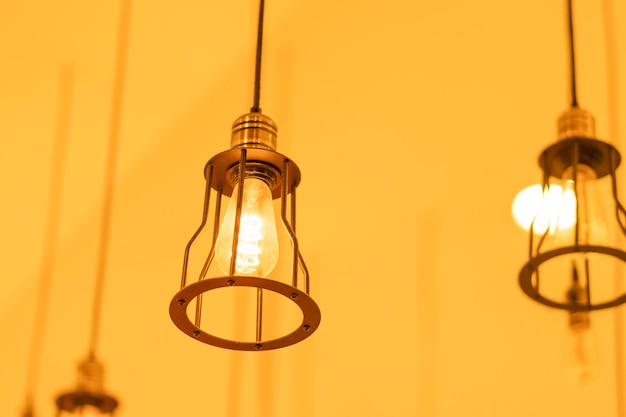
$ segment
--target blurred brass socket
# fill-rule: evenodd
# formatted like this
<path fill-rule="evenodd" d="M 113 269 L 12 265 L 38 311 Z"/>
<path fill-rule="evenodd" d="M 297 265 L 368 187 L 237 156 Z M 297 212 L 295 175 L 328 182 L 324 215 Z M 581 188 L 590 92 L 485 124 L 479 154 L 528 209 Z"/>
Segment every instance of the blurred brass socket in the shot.
<path fill-rule="evenodd" d="M 586 138 L 595 139 L 595 118 L 588 112 L 579 108 L 575 107 L 569 109 L 562 113 L 558 120 L 558 139 L 561 140 L 572 138 Z"/>

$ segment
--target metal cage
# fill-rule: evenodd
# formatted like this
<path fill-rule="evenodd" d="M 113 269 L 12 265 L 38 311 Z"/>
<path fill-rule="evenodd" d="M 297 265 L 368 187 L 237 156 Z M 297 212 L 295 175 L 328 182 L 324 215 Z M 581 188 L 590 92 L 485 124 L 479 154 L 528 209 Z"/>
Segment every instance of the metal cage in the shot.
<path fill-rule="evenodd" d="M 277 349 L 297 343 L 308 337 L 318 328 L 321 318 L 320 310 L 309 294 L 309 274 L 300 251 L 296 231 L 296 189 L 300 181 L 300 171 L 296 164 L 288 158 L 274 150 L 276 129 L 271 119 L 259 113 L 250 113 L 239 118 L 233 125 L 233 135 L 232 148 L 216 155 L 209 160 L 205 168 L 206 186 L 202 222 L 191 238 L 185 249 L 180 290 L 173 298 L 169 308 L 170 316 L 177 327 L 191 337 L 202 342 L 227 349 L 253 351 Z M 249 178 L 261 178 L 269 185 L 273 200 L 280 199 L 280 223 L 290 243 L 290 276 L 283 279 L 238 274 L 235 268 L 235 258 L 238 251 L 244 181 Z M 231 287 L 256 287 L 256 317 L 254 341 L 236 341 L 216 336 L 202 329 L 201 324 L 203 304 L 203 294 L 212 290 Z M 283 296 L 298 306 L 302 313 L 302 322 L 288 334 L 269 340 L 263 339 L 263 291 L 270 291 Z M 229 274 L 223 276 L 208 277 L 208 273 L 215 260 L 216 244 L 218 233 L 223 216 L 222 200 L 224 196 L 238 199 L 234 224 L 233 239 Z M 190 255 L 199 235 L 206 229 L 208 217 L 213 210 L 213 230 L 210 248 L 195 282 L 188 280 Z M 193 322 L 189 316 L 188 307 L 195 298 L 195 310 Z M 237 195 L 232 195 L 237 184 L 239 185 Z M 285 248 L 281 248 L 281 253 L 285 253 Z"/>

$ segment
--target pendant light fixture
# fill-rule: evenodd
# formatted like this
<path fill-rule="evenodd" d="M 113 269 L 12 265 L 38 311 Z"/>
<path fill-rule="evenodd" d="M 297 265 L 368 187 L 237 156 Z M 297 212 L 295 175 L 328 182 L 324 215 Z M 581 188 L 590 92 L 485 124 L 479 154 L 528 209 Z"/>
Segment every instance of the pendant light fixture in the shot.
<path fill-rule="evenodd" d="M 298 343 L 312 334 L 318 328 L 321 318 L 320 310 L 309 294 L 309 274 L 300 251 L 296 231 L 296 189 L 300 181 L 300 170 L 291 159 L 277 152 L 277 126 L 271 119 L 260 111 L 260 78 L 264 4 L 261 0 L 258 25 L 253 106 L 249 112 L 236 119 L 232 126 L 230 149 L 216 155 L 209 160 L 204 169 L 206 183 L 202 222 L 185 248 L 180 289 L 170 303 L 169 311 L 171 318 L 177 327 L 192 338 L 211 345 L 234 350 L 254 351 L 276 349 Z M 202 328 L 203 296 L 212 291 L 213 297 L 234 299 L 234 312 L 229 310 L 211 314 L 210 324 L 224 321 L 249 307 L 255 312 L 249 334 L 230 336 L 238 331 L 217 334 L 215 328 Z M 302 319 L 293 321 L 293 327 L 281 328 L 269 337 L 264 332 L 269 327 L 264 319 L 264 293 L 295 305 L 300 309 Z M 195 282 L 188 280 L 191 251 L 198 246 L 197 239 L 204 230 L 211 211 L 213 215 L 213 229 L 209 250 L 203 253 L 201 267 Z M 233 293 L 242 290 L 253 293 L 247 298 Z M 224 214 L 222 209 L 224 197 L 230 200 Z"/>
<path fill-rule="evenodd" d="M 576 86 L 572 0 L 567 0 L 571 78 L 571 106 L 558 119 L 558 141 L 544 150 L 540 155 L 539 164 L 543 172 L 542 187 L 544 195 L 544 204 L 550 200 L 549 192 L 554 185 L 561 187 L 563 198 L 558 205 L 558 216 L 550 215 L 549 226 L 536 227 L 540 219 L 538 214 L 530 225 L 529 258 L 519 274 L 519 284 L 524 293 L 534 300 L 550 307 L 566 310 L 572 313 L 611 308 L 626 302 L 626 294 L 598 294 L 599 282 L 608 279 L 614 261 L 626 261 L 626 254 L 622 240 L 626 235 L 626 212 L 618 199 L 616 171 L 621 160 L 618 150 L 610 144 L 595 138 L 595 122 L 592 115 L 579 107 Z M 577 297 L 566 296 L 569 285 L 576 285 Z M 562 282 L 561 290 L 554 291 L 554 281 Z M 610 208 L 610 215 L 605 214 L 603 204 Z M 576 316 L 574 322 L 587 322 Z M 564 198 L 567 194 L 574 198 Z"/>
<path fill-rule="evenodd" d="M 117 49 L 113 87 L 113 94 L 104 180 L 104 190 L 100 223 L 100 236 L 98 248 L 94 294 L 92 309 L 88 354 L 85 359 L 79 362 L 77 384 L 75 388 L 58 396 L 56 400 L 57 412 L 57 417 L 69 414 L 78 416 L 89 415 L 113 415 L 119 404 L 117 398 L 107 392 L 104 388 L 104 367 L 98 358 L 97 349 L 99 339 L 103 294 L 108 256 L 109 242 L 115 180 L 115 172 L 120 132 L 121 112 L 123 97 L 127 51 L 129 34 L 131 5 L 130 0 L 122 0 L 120 7 L 120 18 Z"/>

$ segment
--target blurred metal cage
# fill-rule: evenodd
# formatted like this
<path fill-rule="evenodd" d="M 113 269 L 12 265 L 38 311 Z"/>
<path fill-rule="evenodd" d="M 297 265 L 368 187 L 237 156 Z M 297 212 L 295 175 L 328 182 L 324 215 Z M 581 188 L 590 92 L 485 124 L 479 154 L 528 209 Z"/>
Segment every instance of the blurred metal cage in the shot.
<path fill-rule="evenodd" d="M 592 301 L 592 290 L 591 269 L 595 260 L 587 258 L 586 254 L 601 254 L 610 256 L 622 262 L 626 262 L 626 252 L 618 246 L 612 246 L 607 242 L 590 242 L 583 237 L 580 214 L 581 206 L 581 185 L 578 179 L 578 170 L 583 168 L 592 170 L 595 176 L 594 182 L 609 176 L 611 184 L 611 202 L 613 215 L 607 220 L 609 232 L 626 237 L 626 212 L 617 195 L 617 187 L 616 170 L 622 159 L 617 149 L 608 143 L 595 139 L 595 122 L 590 114 L 578 108 L 572 108 L 564 113 L 559 120 L 559 140 L 544 150 L 538 160 L 544 174 L 542 184 L 545 195 L 553 183 L 565 180 L 567 170 L 572 176 L 570 180 L 576 202 L 575 219 L 568 241 L 558 245 L 551 246 L 546 244 L 552 233 L 548 227 L 542 234 L 536 234 L 531 224 L 529 243 L 529 259 L 519 273 L 519 284 L 524 293 L 534 300 L 550 307 L 572 311 L 588 311 L 609 308 L 626 302 L 626 294 L 619 294 L 608 300 L 597 302 Z M 580 275 L 585 278 L 581 283 L 586 292 L 586 302 L 573 303 L 566 300 L 561 301 L 542 293 L 540 274 L 540 266 L 550 260 L 558 257 L 569 256 L 581 253 L 585 258 Z M 570 271 L 563 271 L 564 275 L 569 276 Z"/>

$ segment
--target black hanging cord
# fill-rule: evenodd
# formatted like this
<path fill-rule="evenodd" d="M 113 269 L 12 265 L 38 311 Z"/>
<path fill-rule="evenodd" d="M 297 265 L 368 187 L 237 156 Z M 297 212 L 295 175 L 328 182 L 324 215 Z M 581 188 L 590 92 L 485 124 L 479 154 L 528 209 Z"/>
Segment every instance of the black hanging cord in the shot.
<path fill-rule="evenodd" d="M 130 34 L 131 4 L 132 0 L 122 0 L 120 12 L 116 54 L 114 67 L 113 88 L 109 126 L 107 152 L 104 179 L 103 203 L 101 211 L 99 244 L 94 291 L 94 299 L 92 307 L 91 329 L 89 343 L 89 358 L 95 358 L 99 340 L 104 286 L 108 259 L 115 180 L 121 125 L 123 100 L 126 74 L 129 39 Z"/>
<path fill-rule="evenodd" d="M 74 81 L 73 70 L 68 66 L 62 70 L 60 79 L 57 116 L 50 175 L 49 175 L 48 208 L 43 237 L 43 252 L 39 272 L 39 284 L 37 288 L 36 299 L 35 319 L 29 349 L 26 378 L 26 404 L 22 417 L 32 417 L 35 413 L 34 404 L 40 371 L 40 367 L 48 322 L 52 277 L 55 267 L 58 249 L 57 248 L 62 201 L 64 174 L 67 156 L 67 148 L 72 102 L 72 92 Z"/>
<path fill-rule="evenodd" d="M 572 8 L 572 0 L 567 0 L 568 12 L 568 24 L 569 36 L 570 58 L 571 80 L 571 107 L 578 107 L 578 102 L 576 86 L 576 76 L 574 42 L 573 15 Z"/>
<path fill-rule="evenodd" d="M 261 112 L 260 105 L 260 90 L 261 68 L 262 41 L 263 31 L 264 9 L 264 0 L 260 0 L 260 5 L 258 27 L 256 52 L 255 73 L 254 100 L 253 107 L 251 107 L 251 112 Z"/>

